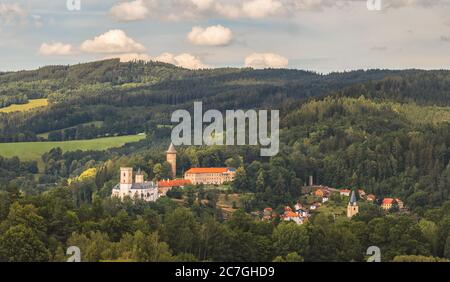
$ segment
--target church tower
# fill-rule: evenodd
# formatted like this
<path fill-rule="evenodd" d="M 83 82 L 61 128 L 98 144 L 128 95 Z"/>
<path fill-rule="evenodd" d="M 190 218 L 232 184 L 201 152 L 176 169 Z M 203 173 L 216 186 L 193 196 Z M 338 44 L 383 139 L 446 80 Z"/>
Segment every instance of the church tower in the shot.
<path fill-rule="evenodd" d="M 167 158 L 167 162 L 171 164 L 172 176 L 172 178 L 175 178 L 176 176 L 176 156 L 177 152 L 173 144 L 174 143 L 171 143 L 168 150 L 167 150 L 166 154 Z"/>
<path fill-rule="evenodd" d="M 351 194 L 350 200 L 347 207 L 347 216 L 348 218 L 352 218 L 354 216 L 359 212 L 359 207 L 356 198 L 355 191 L 353 190 Z"/>

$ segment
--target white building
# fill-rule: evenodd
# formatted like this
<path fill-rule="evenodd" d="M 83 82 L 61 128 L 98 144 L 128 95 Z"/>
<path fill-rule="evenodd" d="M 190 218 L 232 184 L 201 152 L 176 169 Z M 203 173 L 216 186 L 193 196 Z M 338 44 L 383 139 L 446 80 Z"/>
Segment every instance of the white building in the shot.
<path fill-rule="evenodd" d="M 140 170 L 136 173 L 135 177 L 135 181 L 133 183 L 133 168 L 126 167 L 122 167 L 120 170 L 120 183 L 115 186 L 112 191 L 112 197 L 117 197 L 123 200 L 125 197 L 129 197 L 132 199 L 140 199 L 144 200 L 148 202 L 154 202 L 159 198 L 158 189 L 157 185 L 154 182 L 144 181 L 144 174 Z"/>

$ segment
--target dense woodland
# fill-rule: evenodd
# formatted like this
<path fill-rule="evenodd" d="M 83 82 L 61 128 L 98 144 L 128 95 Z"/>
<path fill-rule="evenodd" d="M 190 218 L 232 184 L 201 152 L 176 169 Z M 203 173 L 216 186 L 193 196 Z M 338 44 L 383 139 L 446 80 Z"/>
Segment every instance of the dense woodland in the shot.
<path fill-rule="evenodd" d="M 73 66 L 53 66 L 31 71 L 0 74 L 0 97 L 4 106 L 29 99 L 49 98 L 50 107 L 20 113 L 0 114 L 0 142 L 46 141 L 37 134 L 48 133 L 48 140 L 62 141 L 146 132 L 146 140 L 108 151 L 64 152 L 56 148 L 43 155 L 39 162 L 0 158 L 0 261 L 64 261 L 66 248 L 73 245 L 80 246 L 84 261 L 364 261 L 366 248 L 373 245 L 381 247 L 383 261 L 432 261 L 450 259 L 450 71 L 404 71 L 372 70 L 324 75 L 294 70 L 223 69 L 191 71 L 160 63 L 119 63 L 117 59 Z M 220 190 L 192 187 L 174 191 L 155 203 L 135 203 L 131 200 L 121 203 L 109 197 L 113 186 L 118 182 L 118 168 L 125 165 L 142 169 L 150 180 L 167 179 L 171 168 L 165 161 L 164 151 L 170 141 L 170 112 L 182 108 L 191 110 L 195 100 L 202 100 L 205 107 L 221 110 L 259 108 L 281 110 L 281 152 L 273 158 L 261 158 L 257 147 L 178 147 L 178 176 L 192 166 L 230 166 L 238 168 L 236 180 L 227 194 L 236 193 L 242 195 L 240 209 L 227 219 L 217 205 Z M 284 206 L 293 204 L 301 198 L 301 188 L 311 174 L 317 183 L 339 188 L 363 189 L 380 197 L 397 197 L 404 200 L 409 212 L 385 214 L 377 205 L 362 205 L 360 213 L 351 220 L 335 220 L 331 215 L 317 214 L 305 225 L 258 221 L 250 214 L 270 206 L 281 213 Z M 187 199 L 183 205 L 176 200 Z"/>

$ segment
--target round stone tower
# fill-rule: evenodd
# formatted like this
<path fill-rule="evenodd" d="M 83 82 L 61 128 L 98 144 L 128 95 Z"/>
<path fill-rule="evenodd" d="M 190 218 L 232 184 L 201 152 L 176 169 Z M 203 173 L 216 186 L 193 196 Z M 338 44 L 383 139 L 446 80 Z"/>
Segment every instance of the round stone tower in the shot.
<path fill-rule="evenodd" d="M 177 152 L 173 144 L 174 143 L 171 143 L 168 150 L 167 150 L 166 154 L 167 158 L 167 162 L 171 164 L 172 176 L 172 178 L 175 178 L 176 176 L 176 156 Z"/>

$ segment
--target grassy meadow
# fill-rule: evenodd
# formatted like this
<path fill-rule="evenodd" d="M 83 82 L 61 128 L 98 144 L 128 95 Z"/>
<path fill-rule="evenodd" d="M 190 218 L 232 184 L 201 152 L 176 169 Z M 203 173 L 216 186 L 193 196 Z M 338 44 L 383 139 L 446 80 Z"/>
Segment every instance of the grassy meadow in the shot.
<path fill-rule="evenodd" d="M 41 156 L 52 149 L 57 147 L 61 148 L 63 152 L 81 150 L 85 151 L 92 150 L 103 150 L 120 147 L 127 143 L 136 142 L 145 138 L 145 135 L 131 135 L 127 136 L 124 136 L 101 138 L 89 140 L 61 141 L 63 142 L 31 142 L 9 143 L 0 143 L 0 156 L 7 157 L 9 158 L 17 155 L 21 160 L 40 160 Z"/>
<path fill-rule="evenodd" d="M 14 104 L 7 107 L 1 108 L 0 109 L 0 113 L 6 113 L 26 111 L 33 110 L 31 109 L 48 106 L 49 102 L 48 103 L 48 99 L 31 99 L 33 100 L 29 100 L 27 104 Z"/>

